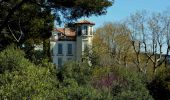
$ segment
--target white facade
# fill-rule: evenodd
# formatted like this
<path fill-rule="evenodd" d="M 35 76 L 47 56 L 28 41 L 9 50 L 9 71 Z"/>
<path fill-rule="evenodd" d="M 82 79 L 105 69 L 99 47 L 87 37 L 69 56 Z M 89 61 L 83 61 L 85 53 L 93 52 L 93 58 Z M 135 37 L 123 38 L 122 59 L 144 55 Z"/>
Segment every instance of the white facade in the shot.
<path fill-rule="evenodd" d="M 53 47 L 52 53 L 52 57 L 53 63 L 60 66 L 63 65 L 64 62 L 71 60 L 75 60 L 76 58 L 76 50 L 75 52 L 76 46 L 76 42 L 74 41 L 58 41 Z M 61 47 L 60 48 L 62 49 L 60 53 L 59 51 L 60 49 L 59 48 L 59 44 Z M 69 48 L 68 50 L 69 46 L 71 46 L 70 50 Z M 60 64 L 62 65 L 59 65 Z"/>
<path fill-rule="evenodd" d="M 51 41 L 51 45 L 52 55 L 53 63 L 57 65 L 56 66 L 60 67 L 61 66 L 66 62 L 70 60 L 81 61 L 82 55 L 85 48 L 86 47 L 92 45 L 93 31 L 93 25 L 95 24 L 88 21 L 84 20 L 74 24 L 76 25 L 70 29 L 69 27 L 60 29 L 56 29 L 56 31 L 53 31 L 52 38 L 54 39 Z"/>

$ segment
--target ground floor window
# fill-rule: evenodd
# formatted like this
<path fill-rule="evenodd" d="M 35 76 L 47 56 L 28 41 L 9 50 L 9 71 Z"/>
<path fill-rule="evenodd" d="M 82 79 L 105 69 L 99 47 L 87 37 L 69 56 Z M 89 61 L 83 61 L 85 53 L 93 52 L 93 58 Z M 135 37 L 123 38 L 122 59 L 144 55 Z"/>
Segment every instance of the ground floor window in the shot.
<path fill-rule="evenodd" d="M 72 60 L 72 58 L 67 58 L 68 61 Z"/>
<path fill-rule="evenodd" d="M 58 66 L 61 67 L 63 62 L 62 59 L 63 58 L 58 58 Z"/>

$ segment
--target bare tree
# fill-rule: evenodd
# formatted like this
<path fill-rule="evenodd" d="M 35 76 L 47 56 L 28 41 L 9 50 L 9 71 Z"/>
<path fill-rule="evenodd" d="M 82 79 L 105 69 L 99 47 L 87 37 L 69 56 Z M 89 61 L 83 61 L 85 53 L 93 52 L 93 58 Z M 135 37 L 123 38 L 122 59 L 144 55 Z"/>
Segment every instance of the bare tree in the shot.
<path fill-rule="evenodd" d="M 170 46 L 170 13 L 168 9 L 167 11 L 163 12 L 163 16 L 162 14 L 163 18 L 162 18 L 165 25 L 165 27 L 164 32 L 163 32 L 165 36 L 166 46 L 165 45 L 166 49 L 166 55 L 164 60 L 166 60 L 165 63 L 165 67 L 167 67 L 167 63 L 169 59 L 167 59 L 168 54 L 169 56 Z"/>
<path fill-rule="evenodd" d="M 170 26 L 169 16 L 166 15 L 166 16 L 160 13 L 155 13 L 150 16 L 145 16 L 147 15 L 146 12 L 138 12 L 131 16 L 128 21 L 128 27 L 131 31 L 131 43 L 134 49 L 135 55 L 136 55 L 136 59 L 134 62 L 138 69 L 143 72 L 146 73 L 148 66 L 149 62 L 151 62 L 153 66 L 153 73 L 155 73 L 158 67 L 162 65 L 166 60 L 168 55 L 169 49 L 169 43 L 170 39 L 169 34 L 169 24 Z M 140 60 L 142 59 L 141 55 L 145 55 L 145 59 L 144 61 Z M 166 48 L 164 47 L 167 47 L 166 51 L 166 55 L 165 56 L 165 51 L 162 50 Z M 163 54 L 164 52 L 164 56 Z"/>
<path fill-rule="evenodd" d="M 145 43 L 145 29 L 144 24 L 145 26 L 144 22 L 145 24 L 145 16 L 146 14 L 145 13 L 147 12 L 143 11 L 142 12 L 138 12 L 133 15 L 131 15 L 127 22 L 125 23 L 127 23 L 127 27 L 129 28 L 131 32 L 130 36 L 131 38 L 131 42 L 134 52 L 134 53 L 136 57 L 135 56 L 133 63 L 134 61 L 134 63 L 137 67 L 140 72 L 144 72 L 144 70 L 142 68 L 142 63 L 141 63 L 142 61 L 141 56 L 140 56 L 142 52 L 141 49 L 142 51 L 142 44 Z"/>
<path fill-rule="evenodd" d="M 166 57 L 167 56 L 163 57 L 162 53 L 163 53 L 162 49 L 163 51 L 163 46 L 165 46 L 166 41 L 165 36 L 166 38 L 165 31 L 165 30 L 167 26 L 166 27 L 166 22 L 163 15 L 159 13 L 156 14 L 154 14 L 149 18 L 148 23 L 148 32 L 151 36 L 151 44 L 152 46 L 151 51 L 152 53 L 150 57 L 149 58 L 153 64 L 153 73 L 155 73 L 158 67 L 161 66 L 164 61 L 165 61 Z"/>

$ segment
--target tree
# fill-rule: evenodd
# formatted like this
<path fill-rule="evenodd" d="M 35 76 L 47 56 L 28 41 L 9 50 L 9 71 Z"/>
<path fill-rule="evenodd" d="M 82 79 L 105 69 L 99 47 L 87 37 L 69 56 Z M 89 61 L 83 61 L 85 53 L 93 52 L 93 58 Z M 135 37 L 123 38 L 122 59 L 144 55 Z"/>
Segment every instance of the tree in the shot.
<path fill-rule="evenodd" d="M 147 99 L 151 100 L 153 99 L 151 95 L 149 94 L 149 90 L 147 89 L 147 85 L 145 82 L 145 80 L 142 74 L 137 72 L 134 70 L 130 68 L 122 66 L 114 65 L 115 66 L 111 66 L 107 67 L 103 66 L 96 67 L 93 71 L 93 81 L 92 79 L 93 86 L 100 90 L 105 91 L 106 91 L 107 95 L 108 95 L 112 96 L 114 100 L 130 99 Z"/>
<path fill-rule="evenodd" d="M 93 41 L 92 44 L 93 44 L 92 47 L 92 51 L 91 49 L 92 53 L 87 56 L 89 57 L 91 62 L 93 66 L 106 66 L 111 65 L 111 58 L 108 46 L 100 36 L 97 32 L 94 36 L 93 40 L 91 41 Z"/>
<path fill-rule="evenodd" d="M 26 56 L 32 60 L 33 60 L 34 48 L 35 44 L 40 44 L 51 36 L 51 32 L 53 28 L 53 23 L 54 17 L 51 15 L 50 10 L 47 10 L 41 11 L 40 7 L 37 6 L 30 3 L 26 3 L 28 4 L 23 4 L 22 7 L 18 8 L 19 9 L 14 12 L 16 13 L 12 15 L 7 24 L 6 27 L 3 28 L 3 31 L 1 31 L 1 39 L 0 37 L 1 44 L 0 48 L 3 49 L 8 45 L 12 43 L 14 43 L 20 48 L 24 49 L 27 55 Z M 4 21 L 6 16 L 3 16 L 9 13 L 8 12 L 10 9 L 11 8 L 20 1 L 15 1 L 11 0 L 9 1 L 2 1 L 1 6 L 2 7 L 1 12 L 0 18 L 2 23 L 1 23 L 2 25 Z"/>
<path fill-rule="evenodd" d="M 130 29 L 131 33 L 131 39 L 132 45 L 134 49 L 136 56 L 136 64 L 140 71 L 146 73 L 148 68 L 148 64 L 150 64 L 151 67 L 152 65 L 152 69 L 153 73 L 156 73 L 157 68 L 159 68 L 166 60 L 169 53 L 169 36 L 166 34 L 169 34 L 169 31 L 167 31 L 169 28 L 169 14 L 167 13 L 166 15 L 162 13 L 155 13 L 151 15 L 147 16 L 145 11 L 140 12 L 136 13 L 129 18 L 127 27 Z M 140 55 L 142 55 L 146 58 L 144 60 L 143 57 Z M 162 50 L 164 49 L 165 51 Z"/>
<path fill-rule="evenodd" d="M 127 66 L 128 62 L 132 61 L 132 54 L 133 52 L 130 40 L 130 32 L 127 27 L 122 23 L 105 23 L 105 25 L 100 28 L 99 27 L 96 31 L 96 35 L 94 36 L 93 43 L 94 47 L 93 52 L 99 55 L 101 59 L 106 59 L 104 58 L 106 55 L 107 61 L 102 62 L 100 61 L 98 62 L 109 64 L 111 65 L 116 64 L 123 65 Z"/>
<path fill-rule="evenodd" d="M 9 47 L 1 52 L 0 53 L 0 95 L 1 99 L 55 99 L 57 96 L 57 90 L 56 90 L 58 82 L 56 79 L 56 74 L 54 69 L 53 68 L 52 64 L 50 64 L 48 63 L 45 67 L 45 62 L 43 66 L 42 65 L 36 66 L 24 58 L 24 52 L 23 52 L 20 50 L 13 47 Z"/>
<path fill-rule="evenodd" d="M 112 90 L 114 94 L 114 97 L 113 98 L 117 100 L 128 99 L 140 99 L 138 100 L 142 99 L 153 100 L 152 96 L 150 95 L 149 90 L 148 90 L 146 85 L 145 80 L 142 74 L 133 70 L 129 68 L 120 67 L 114 70 L 114 71 L 118 73 L 119 77 L 119 79 L 113 84 L 113 88 Z M 117 90 L 118 88 L 118 92 L 114 93 L 116 88 Z"/>
<path fill-rule="evenodd" d="M 44 53 L 45 57 L 50 57 L 49 42 L 49 37 L 51 36 L 51 32 L 53 27 L 54 17 L 51 15 L 54 15 L 58 23 L 62 22 L 64 20 L 70 21 L 75 20 L 83 16 L 99 15 L 107 13 L 106 12 L 106 8 L 112 5 L 113 2 L 109 0 L 92 0 L 94 1 L 88 0 L 57 0 L 10 0 L 6 1 L 4 0 L 0 0 L 0 31 L 0 37 L 1 35 L 0 42 L 0 47 L 2 50 L 6 46 L 12 43 L 15 43 L 19 45 L 19 47 L 25 47 L 27 51 L 26 51 L 30 59 L 31 59 L 35 58 L 30 54 L 34 54 L 31 52 L 33 52 L 34 44 L 39 44 L 43 42 L 44 44 Z"/>
<path fill-rule="evenodd" d="M 45 61 L 39 65 L 35 65 L 28 60 L 28 59 L 24 58 L 24 52 L 20 50 L 13 46 L 9 47 L 1 52 L 0 53 L 0 98 L 3 99 L 77 99 L 108 99 L 112 98 L 104 95 L 102 91 L 98 90 L 91 86 L 91 82 L 90 84 L 92 73 L 92 69 L 89 65 L 84 63 L 80 65 L 71 62 L 67 64 L 61 69 L 54 70 L 54 66 L 52 64 Z"/>
<path fill-rule="evenodd" d="M 140 72 L 146 73 L 146 69 L 149 59 L 147 59 L 145 67 L 143 67 L 144 65 L 143 66 L 143 61 L 142 56 L 141 56 L 144 51 L 142 51 L 143 43 L 146 48 L 146 45 L 147 41 L 148 43 L 147 39 L 146 35 L 147 36 L 145 32 L 146 32 L 145 21 L 146 23 L 146 11 L 140 11 L 142 12 L 138 12 L 130 16 L 129 20 L 128 18 L 127 27 L 129 28 L 130 32 L 130 38 L 132 39 L 130 39 L 132 47 L 133 47 L 135 57 L 134 58 L 134 63 Z M 147 48 L 143 49 L 146 50 L 146 49 Z"/>
<path fill-rule="evenodd" d="M 14 0 L 8 1 L 2 0 L 0 1 L 3 9 L 2 8 L 3 14 L 4 12 L 6 16 L 1 16 L 1 19 L 2 23 L 0 27 L 0 32 L 6 27 L 12 16 L 14 16 L 16 11 L 18 10 L 25 4 L 37 5 L 44 10 L 49 9 L 53 10 L 55 14 L 59 19 L 60 14 L 64 16 L 64 18 L 69 19 L 75 19 L 79 18 L 83 16 L 98 15 L 100 15 L 106 13 L 106 8 L 112 5 L 112 1 L 106 0 L 92 0 L 94 1 L 88 0 L 73 0 L 75 1 L 67 0 L 48 0 L 50 1 L 42 0 L 24 0 L 12 1 Z M 4 6 L 7 4 L 9 6 L 6 6 L 7 10 L 5 8 L 4 10 Z M 13 5 L 15 6 L 11 6 L 11 2 Z M 8 11 L 8 9 L 9 9 L 11 10 Z"/>

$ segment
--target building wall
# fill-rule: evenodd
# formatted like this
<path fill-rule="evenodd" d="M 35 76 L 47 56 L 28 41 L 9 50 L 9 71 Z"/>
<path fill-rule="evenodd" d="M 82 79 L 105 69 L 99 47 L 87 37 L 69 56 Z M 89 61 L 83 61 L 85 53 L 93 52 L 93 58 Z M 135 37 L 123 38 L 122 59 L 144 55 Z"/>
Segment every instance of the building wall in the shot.
<path fill-rule="evenodd" d="M 76 39 L 76 61 L 81 61 L 82 51 L 82 37 L 81 36 L 77 36 Z"/>
<path fill-rule="evenodd" d="M 52 51 L 52 55 L 53 63 L 57 65 L 59 64 L 58 60 L 59 62 L 60 60 L 58 59 L 62 59 L 63 60 L 59 63 L 62 63 L 63 65 L 66 61 L 71 60 L 75 60 L 76 58 L 76 42 L 74 41 L 59 41 L 51 43 L 53 44 Z M 68 44 L 71 44 L 72 46 L 72 54 L 68 54 Z M 58 54 L 58 49 L 59 51 L 58 44 L 62 44 L 62 54 Z"/>

